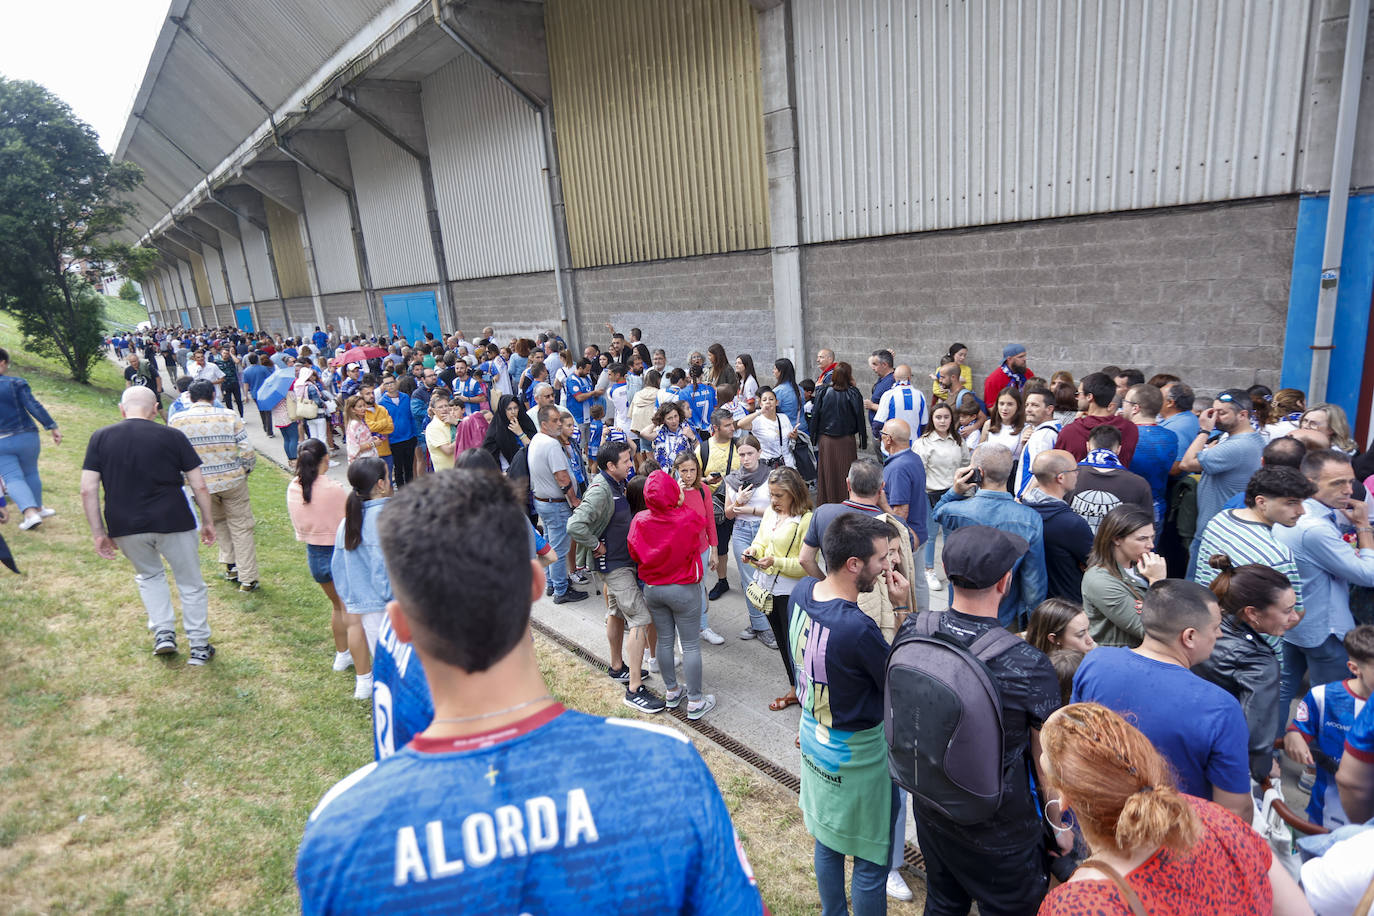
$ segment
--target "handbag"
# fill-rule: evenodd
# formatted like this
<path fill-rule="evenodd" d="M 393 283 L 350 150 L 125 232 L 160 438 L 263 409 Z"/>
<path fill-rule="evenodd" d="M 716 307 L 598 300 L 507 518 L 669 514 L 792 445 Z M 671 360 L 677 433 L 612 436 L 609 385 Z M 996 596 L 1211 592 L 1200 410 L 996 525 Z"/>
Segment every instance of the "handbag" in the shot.
<path fill-rule="evenodd" d="M 818 473 L 814 454 L 811 448 L 809 437 L 803 432 L 799 432 L 797 442 L 793 450 L 795 465 L 798 472 L 808 484 L 816 481 Z"/>
<path fill-rule="evenodd" d="M 766 579 L 768 575 L 765 571 L 756 569 L 753 578 L 746 588 L 746 598 L 757 610 L 766 615 L 772 612 L 775 597 L 773 591 L 781 574 L 780 570 L 772 574 L 772 580 L 768 585 L 764 585 L 762 580 Z M 794 530 L 785 555 L 790 555 L 802 526 L 803 516 L 794 523 Z"/>
<path fill-rule="evenodd" d="M 313 400 L 307 399 L 297 399 L 296 404 L 296 414 L 298 419 L 305 420 L 312 420 L 317 418 L 318 414 L 318 406 Z"/>

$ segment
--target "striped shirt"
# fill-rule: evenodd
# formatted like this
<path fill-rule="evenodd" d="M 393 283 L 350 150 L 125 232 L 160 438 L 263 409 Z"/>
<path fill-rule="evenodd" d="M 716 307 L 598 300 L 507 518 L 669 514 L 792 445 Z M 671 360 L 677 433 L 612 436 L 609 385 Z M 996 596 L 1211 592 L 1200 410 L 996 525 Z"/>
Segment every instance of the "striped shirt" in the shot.
<path fill-rule="evenodd" d="M 909 382 L 898 382 L 883 393 L 873 416 L 873 426 L 879 430 L 890 419 L 900 419 L 908 423 L 911 439 L 918 439 L 927 421 L 927 404 L 923 394 L 912 387 Z"/>
<path fill-rule="evenodd" d="M 255 465 L 256 451 L 248 439 L 244 422 L 233 410 L 200 402 L 196 402 L 170 419 L 168 425 L 186 435 L 202 462 L 201 469 L 208 491 L 213 494 L 229 490 L 241 483 Z"/>
<path fill-rule="evenodd" d="M 1275 540 L 1270 526 L 1257 522 L 1246 521 L 1238 517 L 1237 510 L 1222 510 L 1209 521 L 1202 535 L 1195 578 L 1196 582 L 1208 587 L 1219 573 L 1208 564 L 1206 559 L 1215 554 L 1227 554 L 1234 565 L 1256 564 L 1269 566 L 1288 577 L 1295 591 L 1297 600 L 1296 611 L 1303 613 L 1303 599 L 1302 582 L 1291 549 Z"/>

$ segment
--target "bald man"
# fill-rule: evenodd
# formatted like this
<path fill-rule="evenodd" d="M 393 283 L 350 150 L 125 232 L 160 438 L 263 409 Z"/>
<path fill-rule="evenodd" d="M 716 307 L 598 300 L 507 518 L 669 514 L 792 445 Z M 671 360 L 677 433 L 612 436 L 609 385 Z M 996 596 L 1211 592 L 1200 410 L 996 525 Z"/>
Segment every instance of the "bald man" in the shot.
<path fill-rule="evenodd" d="M 200 469 L 201 460 L 183 432 L 152 421 L 157 412 L 156 395 L 145 386 L 126 388 L 119 403 L 123 421 L 97 430 L 89 440 L 81 477 L 82 502 L 98 556 L 114 560 L 117 547 L 135 567 L 135 580 L 146 610 L 156 656 L 177 653 L 175 616 L 163 561 L 170 567 L 181 596 L 184 629 L 190 648 L 187 665 L 207 665 L 216 651 L 210 643 L 207 591 L 200 569 L 196 533 L 197 523 L 182 490 L 183 481 L 191 485 L 201 516 L 200 540 L 208 546 L 216 541 L 210 497 Z M 106 495 L 103 519 L 99 502 L 102 484 Z"/>
<path fill-rule="evenodd" d="M 889 419 L 884 423 L 880 435 L 880 443 L 885 456 L 883 470 L 884 493 L 893 515 L 905 520 L 914 537 L 913 551 L 928 539 L 928 515 L 929 503 L 926 494 L 926 475 L 922 460 L 910 447 L 910 427 L 902 419 Z"/>
<path fill-rule="evenodd" d="M 898 365 L 892 373 L 893 384 L 879 399 L 873 421 L 879 428 L 889 420 L 901 419 L 910 431 L 910 437 L 919 437 L 928 420 L 928 410 L 926 398 L 920 390 L 912 385 L 912 371 L 908 365 Z"/>
<path fill-rule="evenodd" d="M 836 364 L 835 352 L 829 348 L 823 347 L 818 350 L 816 359 L 817 375 L 815 385 L 819 388 L 829 383 L 831 374 Z"/>
<path fill-rule="evenodd" d="M 1032 462 L 1033 481 L 1022 494 L 1022 502 L 1040 514 L 1043 526 L 1048 597 L 1059 597 L 1081 604 L 1081 581 L 1093 543 L 1093 534 L 1090 525 L 1068 505 L 1064 497 L 1076 487 L 1078 466 L 1074 456 L 1066 450 L 1049 449 L 1035 456 Z"/>

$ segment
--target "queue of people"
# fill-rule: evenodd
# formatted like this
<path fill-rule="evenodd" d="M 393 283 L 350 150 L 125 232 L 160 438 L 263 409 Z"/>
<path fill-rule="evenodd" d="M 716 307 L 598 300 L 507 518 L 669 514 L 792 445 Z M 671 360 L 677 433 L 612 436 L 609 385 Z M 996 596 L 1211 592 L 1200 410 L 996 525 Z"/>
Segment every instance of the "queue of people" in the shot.
<path fill-rule="evenodd" d="M 297 870 L 306 911 L 442 907 L 444 877 L 480 911 L 487 900 L 579 910 L 608 904 L 606 881 L 553 879 L 629 848 L 626 811 L 657 812 L 670 836 L 692 834 L 683 856 L 715 856 L 727 822 L 708 774 L 671 807 L 606 775 L 606 754 L 582 755 L 571 733 L 616 748 L 615 773 L 638 754 L 698 775 L 700 760 L 657 737 L 621 747 L 602 721 L 562 710 L 547 694 L 529 650 L 528 606 L 543 594 L 558 604 L 583 601 L 594 574 L 606 601 L 610 676 L 625 686 L 625 705 L 641 715 L 681 707 L 692 721 L 717 704 L 702 671 L 702 646 L 724 642 L 709 624 L 710 604 L 728 591 L 731 556 L 750 617 L 741 634 L 781 653 L 773 711 L 800 706 L 801 801 L 823 914 L 878 912 L 911 892 L 898 871 L 908 810 L 926 863 L 927 913 L 980 913 L 1313 912 L 1304 889 L 1253 828 L 1258 787 L 1280 777 L 1279 752 L 1308 769 L 1314 788 L 1308 815 L 1323 829 L 1374 818 L 1374 714 L 1365 703 L 1374 671 L 1374 625 L 1356 625 L 1362 590 L 1374 589 L 1374 501 L 1339 407 L 1305 404 L 1300 392 L 1226 389 L 1206 402 L 1178 377 L 1110 366 L 1080 378 L 1035 375 L 1025 346 L 1009 344 L 977 397 L 965 347 L 956 343 L 918 391 L 912 370 L 881 349 L 867 360 L 876 381 L 865 399 L 851 364 L 820 348 L 813 382 L 779 358 L 771 386 L 760 384 L 752 357 L 713 345 L 674 368 L 663 353 L 612 331 L 611 346 L 574 357 L 554 333 L 538 341 L 379 341 L 383 365 L 344 366 L 337 390 L 349 465 L 346 494 L 323 485 L 330 444 L 312 436 L 299 446 L 287 503 L 314 576 L 331 600 L 336 671 L 354 665 L 357 692 L 391 728 L 376 765 L 336 786 L 311 817 Z M 726 912 L 762 911 L 746 862 L 728 855 L 667 883 L 624 874 L 612 880 L 638 907 L 687 911 L 695 900 L 732 901 Z M 296 372 L 292 397 L 324 409 L 336 391 L 298 352 L 273 362 Z M 481 605 L 438 616 L 455 542 Z M 1339 854 L 1312 878 L 1325 889 L 1374 878 L 1374 863 Z M 394 863 L 349 851 L 359 821 L 397 841 Z M 529 758 L 556 754 L 567 791 L 529 782 Z M 432 779 L 464 799 L 454 821 L 413 790 Z M 215 404 L 212 379 L 189 385 L 191 402 Z M 111 469 L 105 452 L 88 458 L 97 485 Z M 142 420 L 154 393 L 125 396 Z M 194 651 L 202 631 L 198 611 L 187 624 Z M 947 596 L 949 610 L 929 611 L 933 592 Z M 182 449 L 178 476 L 199 468 Z M 577 779 L 600 773 L 594 797 Z"/>

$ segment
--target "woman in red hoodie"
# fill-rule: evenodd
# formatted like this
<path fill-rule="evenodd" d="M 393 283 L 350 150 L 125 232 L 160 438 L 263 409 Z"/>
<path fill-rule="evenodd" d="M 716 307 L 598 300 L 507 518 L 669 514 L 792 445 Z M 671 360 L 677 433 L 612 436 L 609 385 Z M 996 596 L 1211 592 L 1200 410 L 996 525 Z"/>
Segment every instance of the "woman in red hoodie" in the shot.
<path fill-rule="evenodd" d="M 674 462 L 673 473 L 680 483 L 684 492 L 684 504 L 699 512 L 707 522 L 706 531 L 702 539 L 702 557 L 705 567 L 715 572 L 717 568 L 717 536 L 711 490 L 703 483 L 700 461 L 696 449 L 691 449 L 678 455 Z M 710 628 L 707 616 L 709 604 L 703 580 L 700 629 L 701 639 L 714 645 L 724 644 L 724 638 Z"/>
<path fill-rule="evenodd" d="M 703 537 L 709 525 L 701 512 L 686 504 L 682 486 L 665 471 L 652 471 L 645 484 L 646 510 L 635 515 L 627 537 L 630 554 L 638 568 L 638 576 L 645 584 L 644 597 L 657 629 L 659 659 L 673 659 L 673 635 L 675 628 L 682 646 L 689 719 L 699 719 L 715 706 L 714 695 L 702 695 L 702 666 L 700 649 L 702 556 Z M 665 704 L 675 709 L 682 700 L 683 688 L 678 685 L 673 663 L 661 661 L 661 672 L 666 689 Z"/>

